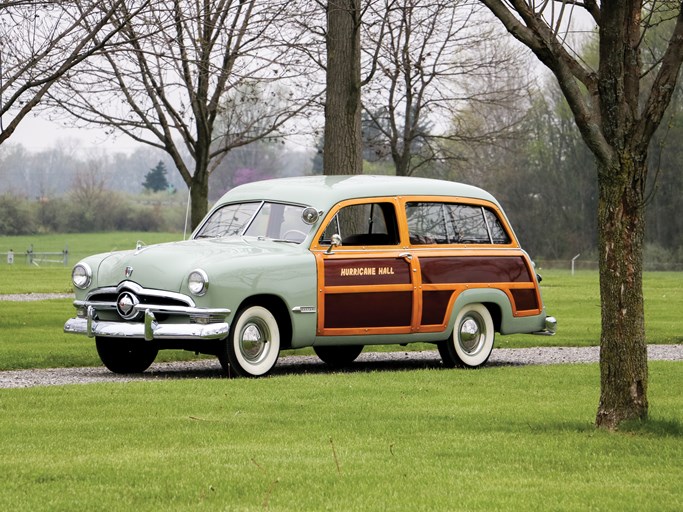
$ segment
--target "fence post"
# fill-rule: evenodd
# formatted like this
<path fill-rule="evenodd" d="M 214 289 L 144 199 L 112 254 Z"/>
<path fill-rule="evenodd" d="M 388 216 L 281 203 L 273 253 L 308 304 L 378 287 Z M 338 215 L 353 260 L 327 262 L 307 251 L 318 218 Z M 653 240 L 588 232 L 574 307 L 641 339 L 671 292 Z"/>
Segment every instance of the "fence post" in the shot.
<path fill-rule="evenodd" d="M 571 261 L 571 275 L 574 276 L 575 270 L 575 261 L 580 257 L 580 253 L 579 252 Z"/>
<path fill-rule="evenodd" d="M 33 244 L 31 244 L 29 248 L 27 250 L 27 264 L 30 265 L 33 263 Z"/>
<path fill-rule="evenodd" d="M 14 254 L 12 249 L 11 248 L 7 254 L 7 263 L 9 264 L 13 264 L 14 262 Z"/>

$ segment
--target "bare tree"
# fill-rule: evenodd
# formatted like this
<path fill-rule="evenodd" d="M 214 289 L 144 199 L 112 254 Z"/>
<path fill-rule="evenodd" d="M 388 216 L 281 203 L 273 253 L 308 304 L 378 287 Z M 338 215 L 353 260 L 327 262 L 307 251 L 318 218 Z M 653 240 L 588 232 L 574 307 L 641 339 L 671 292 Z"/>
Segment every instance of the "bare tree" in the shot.
<path fill-rule="evenodd" d="M 305 74 L 300 67 L 296 69 L 296 56 L 283 41 L 277 22 L 287 10 L 287 2 L 259 0 L 203 0 L 195 2 L 187 0 L 151 0 L 149 6 L 133 19 L 124 4 L 117 12 L 114 22 L 123 24 L 119 45 L 104 52 L 99 59 L 81 67 L 79 79 L 66 82 L 59 92 L 52 95 L 53 100 L 74 118 L 86 123 L 106 126 L 113 132 L 123 133 L 138 141 L 168 152 L 190 190 L 192 226 L 196 226 L 207 212 L 209 175 L 231 149 L 265 138 L 281 136 L 288 121 L 306 109 L 311 97 L 304 88 L 290 87 L 292 93 L 281 97 L 276 110 L 258 123 L 246 122 L 243 115 L 238 126 L 226 126 L 235 117 L 233 101 L 255 84 L 267 84 L 276 80 L 294 82 Z M 229 91 L 236 92 L 232 100 L 225 100 Z"/>
<path fill-rule="evenodd" d="M 683 57 L 683 15 L 681 1 L 603 0 L 561 0 L 540 2 L 533 0 L 480 0 L 498 17 L 513 36 L 531 49 L 556 77 L 584 140 L 594 155 L 597 163 L 600 288 L 602 321 L 600 366 L 601 370 L 601 393 L 596 420 L 598 426 L 614 430 L 623 420 L 648 417 L 647 384 L 648 380 L 642 285 L 645 192 L 648 147 L 674 91 Z M 597 24 L 599 39 L 599 62 L 596 70 L 583 62 L 566 42 L 567 26 L 579 8 Z M 642 57 L 645 32 L 666 18 L 674 20 L 665 49 L 656 57 L 654 65 L 644 69 Z"/>
<path fill-rule="evenodd" d="M 19 124 L 41 101 L 56 82 L 66 76 L 78 65 L 94 53 L 100 51 L 122 26 L 114 20 L 114 14 L 122 4 L 124 0 L 83 0 L 79 2 L 57 0 L 38 2 L 26 0 L 0 1 L 0 145 L 11 136 Z"/>
<path fill-rule="evenodd" d="M 491 44 L 495 37 L 495 28 L 481 12 L 482 8 L 467 1 L 378 0 L 370 2 L 364 19 L 365 33 L 365 68 L 368 72 L 367 85 L 364 89 L 364 110 L 370 121 L 370 131 L 375 133 L 371 145 L 379 157 L 390 155 L 398 175 L 410 175 L 422 166 L 449 158 L 447 141 L 481 139 L 485 134 L 457 130 L 457 123 L 446 123 L 458 119 L 460 108 L 474 108 L 476 103 L 510 104 L 510 98 L 518 94 L 521 81 L 510 82 L 501 79 L 502 73 L 520 61 L 507 45 Z"/>

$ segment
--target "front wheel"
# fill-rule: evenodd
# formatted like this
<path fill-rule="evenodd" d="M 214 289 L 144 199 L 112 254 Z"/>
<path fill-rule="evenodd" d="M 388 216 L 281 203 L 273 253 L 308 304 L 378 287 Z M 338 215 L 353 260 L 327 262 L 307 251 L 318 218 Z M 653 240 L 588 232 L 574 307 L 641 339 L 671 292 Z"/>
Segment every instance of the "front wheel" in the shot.
<path fill-rule="evenodd" d="M 158 349 L 145 340 L 105 337 L 96 337 L 96 348 L 99 356 L 103 364 L 111 371 L 119 374 L 142 373 L 153 363 L 158 353 Z"/>
<path fill-rule="evenodd" d="M 470 304 L 463 307 L 457 315 L 452 336 L 446 340 L 439 342 L 437 346 L 445 367 L 461 367 L 474 368 L 483 365 L 489 358 L 493 348 L 495 333 L 491 315 L 486 307 L 482 304 Z"/>
<path fill-rule="evenodd" d="M 363 349 L 363 345 L 347 345 L 345 346 L 313 346 L 314 351 L 319 358 L 328 365 L 335 368 L 345 367 L 354 361 L 359 356 Z"/>
<path fill-rule="evenodd" d="M 227 339 L 223 341 L 218 356 L 221 365 L 228 375 L 233 375 L 248 377 L 264 376 L 272 370 L 278 358 L 280 349 L 280 330 L 276 318 L 267 308 L 260 306 L 250 306 L 238 312 Z"/>

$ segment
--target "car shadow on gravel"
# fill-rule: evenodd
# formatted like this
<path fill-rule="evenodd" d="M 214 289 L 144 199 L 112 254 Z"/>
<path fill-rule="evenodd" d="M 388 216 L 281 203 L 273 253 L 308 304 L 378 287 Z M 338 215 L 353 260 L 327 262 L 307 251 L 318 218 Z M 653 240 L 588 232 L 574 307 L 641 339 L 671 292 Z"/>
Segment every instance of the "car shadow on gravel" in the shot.
<path fill-rule="evenodd" d="M 314 356 L 292 356 L 281 358 L 270 373 L 271 377 L 280 376 L 314 374 L 390 372 L 408 371 L 428 369 L 436 370 L 445 369 L 438 354 L 431 355 L 415 352 L 368 353 L 356 361 L 344 367 L 332 367 L 324 363 Z M 183 364 L 167 364 L 163 363 L 154 365 L 143 374 L 118 376 L 123 380 L 184 379 L 210 379 L 229 378 L 218 362 L 213 360 L 206 360 L 199 362 L 194 362 Z M 489 367 L 512 366 L 523 366 L 522 362 L 490 361 L 479 370 Z"/>

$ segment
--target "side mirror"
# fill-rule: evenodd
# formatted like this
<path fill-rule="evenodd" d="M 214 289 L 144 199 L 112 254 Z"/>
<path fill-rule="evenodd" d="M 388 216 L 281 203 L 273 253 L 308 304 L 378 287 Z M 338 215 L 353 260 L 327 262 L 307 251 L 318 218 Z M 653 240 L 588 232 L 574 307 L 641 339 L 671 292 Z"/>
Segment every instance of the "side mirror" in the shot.
<path fill-rule="evenodd" d="M 331 243 L 329 247 L 326 252 L 328 254 L 332 254 L 332 249 L 335 247 L 341 246 L 342 244 L 342 239 L 340 235 L 338 234 L 333 234 L 331 238 Z"/>

